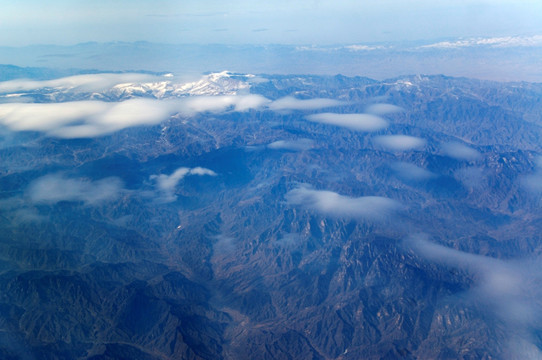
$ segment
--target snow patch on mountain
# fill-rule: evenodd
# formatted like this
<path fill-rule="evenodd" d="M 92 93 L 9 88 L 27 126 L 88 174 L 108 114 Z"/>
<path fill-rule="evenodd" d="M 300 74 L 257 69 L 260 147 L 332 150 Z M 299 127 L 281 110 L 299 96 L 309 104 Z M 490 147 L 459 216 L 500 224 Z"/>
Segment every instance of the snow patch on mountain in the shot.
<path fill-rule="evenodd" d="M 124 98 L 138 96 L 148 96 L 159 99 L 163 98 L 205 95 L 236 95 L 241 91 L 249 89 L 250 85 L 247 80 L 255 75 L 235 75 L 227 71 L 217 73 L 213 73 L 203 76 L 199 81 L 184 83 L 176 83 L 170 80 L 145 83 L 134 83 L 118 84 L 111 89 L 108 94 Z M 168 74 L 168 79 L 172 77 L 172 74 Z"/>

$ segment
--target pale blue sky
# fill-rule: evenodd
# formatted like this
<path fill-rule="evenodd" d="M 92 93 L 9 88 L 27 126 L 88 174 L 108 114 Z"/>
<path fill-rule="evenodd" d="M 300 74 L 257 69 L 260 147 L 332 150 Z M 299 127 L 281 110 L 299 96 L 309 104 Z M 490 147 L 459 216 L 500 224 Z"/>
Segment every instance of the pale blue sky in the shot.
<path fill-rule="evenodd" d="M 152 1 L 132 0 L 97 0 L 89 1 L 70 0 L 44 1 L 29 0 L 25 1 L 4 1 L 0 7 L 0 45 L 20 46 L 34 44 L 55 44 L 66 45 L 90 41 L 104 42 L 115 41 L 144 41 L 168 43 L 277 44 L 308 44 L 325 45 L 463 37 L 476 37 L 542 34 L 542 1 L 482 0 L 429 1 L 425 0 L 369 0 L 365 1 L 343 0 L 282 0 L 266 1 L 242 0 L 228 1 L 206 0 L 156 0 Z"/>

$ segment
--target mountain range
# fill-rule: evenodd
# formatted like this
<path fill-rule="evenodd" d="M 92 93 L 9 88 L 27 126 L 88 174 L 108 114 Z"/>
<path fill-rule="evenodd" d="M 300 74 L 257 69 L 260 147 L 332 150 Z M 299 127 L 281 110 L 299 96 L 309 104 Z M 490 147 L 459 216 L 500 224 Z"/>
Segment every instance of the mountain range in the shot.
<path fill-rule="evenodd" d="M 541 255 L 542 147 L 542 84 L 526 82 L 496 82 L 436 75 L 413 75 L 382 80 L 345 76 L 212 73 L 187 82 L 169 73 L 111 73 L 10 68 L 17 75 L 0 83 L 0 302 L 0 357 L 6 359 L 519 359 L 542 357 Z"/>

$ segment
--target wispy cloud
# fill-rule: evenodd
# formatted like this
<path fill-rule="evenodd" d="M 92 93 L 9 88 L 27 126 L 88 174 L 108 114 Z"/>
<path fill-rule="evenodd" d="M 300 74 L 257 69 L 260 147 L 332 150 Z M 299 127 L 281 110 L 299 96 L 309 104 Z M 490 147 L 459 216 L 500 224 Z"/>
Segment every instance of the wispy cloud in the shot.
<path fill-rule="evenodd" d="M 287 110 L 316 110 L 324 108 L 347 105 L 347 103 L 343 101 L 331 99 L 322 98 L 308 99 L 304 100 L 291 97 L 285 97 L 274 101 L 268 106 L 270 110 L 278 111 Z"/>
<path fill-rule="evenodd" d="M 301 138 L 303 139 L 287 140 L 278 140 L 267 145 L 269 149 L 277 150 L 281 150 L 300 151 L 308 150 L 314 147 L 314 141 L 310 139 Z"/>
<path fill-rule="evenodd" d="M 390 150 L 395 151 L 404 151 L 423 147 L 427 143 L 424 139 L 412 136 L 404 135 L 385 135 L 375 137 L 374 141 L 378 144 Z"/>
<path fill-rule="evenodd" d="M 389 198 L 377 196 L 350 197 L 326 190 L 316 190 L 307 184 L 303 184 L 288 192 L 285 197 L 289 205 L 297 206 L 320 213 L 327 216 L 353 218 L 360 218 L 374 220 L 382 220 L 388 217 L 401 208 L 401 204 L 398 202 Z"/>
<path fill-rule="evenodd" d="M 388 122 L 379 116 L 368 114 L 348 114 L 326 113 L 320 113 L 318 114 L 313 114 L 306 117 L 310 121 L 345 127 L 357 131 L 368 131 L 368 132 L 380 130 L 388 126 Z"/>
<path fill-rule="evenodd" d="M 47 203 L 52 204 L 64 201 L 83 202 L 88 205 L 93 205 L 117 199 L 120 195 L 123 189 L 122 181 L 118 178 L 114 177 L 93 181 L 83 178 L 69 178 L 61 174 L 54 174 L 41 177 L 32 182 L 29 186 L 26 193 L 31 202 L 36 203 Z"/>
<path fill-rule="evenodd" d="M 456 142 L 451 142 L 443 144 L 441 147 L 444 154 L 450 157 L 460 160 L 473 161 L 481 158 L 481 154 L 476 150 L 463 144 Z"/>
<path fill-rule="evenodd" d="M 511 36 L 501 37 L 479 38 L 472 38 L 453 41 L 446 41 L 422 46 L 419 48 L 430 48 L 447 49 L 471 47 L 477 46 L 496 47 L 525 47 L 542 46 L 542 35 L 535 35 L 533 36 Z"/>
<path fill-rule="evenodd" d="M 181 167 L 176 170 L 170 175 L 161 174 L 157 175 L 151 175 L 150 178 L 151 180 L 155 180 L 158 188 L 164 196 L 160 200 L 164 202 L 169 202 L 177 200 L 175 194 L 174 196 L 175 189 L 181 180 L 188 176 L 194 175 L 199 176 L 218 176 L 215 172 L 209 169 L 200 167 L 189 168 L 185 167 Z"/>
<path fill-rule="evenodd" d="M 542 296 L 542 273 L 540 266 L 540 259 L 519 262 L 513 261 L 505 261 L 489 257 L 471 254 L 432 243 L 425 234 L 418 234 L 405 239 L 405 245 L 419 255 L 430 261 L 446 266 L 461 269 L 470 273 L 476 283 L 468 292 L 468 298 L 480 305 L 492 316 L 505 323 L 504 330 L 509 332 L 510 338 L 509 354 L 520 358 L 542 358 L 542 352 L 532 343 L 533 337 L 531 330 L 539 328 L 542 324 L 542 306 L 539 300 Z M 534 349 L 536 357 L 527 357 Z"/>
<path fill-rule="evenodd" d="M 422 181 L 431 179 L 437 177 L 437 175 L 430 171 L 410 163 L 402 162 L 393 162 L 390 166 L 395 173 L 403 179 L 411 181 Z"/>

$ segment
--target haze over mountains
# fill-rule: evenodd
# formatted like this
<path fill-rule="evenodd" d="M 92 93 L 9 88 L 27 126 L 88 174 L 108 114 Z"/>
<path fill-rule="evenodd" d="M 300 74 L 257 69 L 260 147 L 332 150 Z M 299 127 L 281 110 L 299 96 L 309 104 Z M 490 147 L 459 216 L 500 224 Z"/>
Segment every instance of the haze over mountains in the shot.
<path fill-rule="evenodd" d="M 5 66 L 0 87 L 0 229 L 0 358 L 11 359 L 356 359 L 540 358 L 541 354 L 540 239 L 542 187 L 541 136 L 542 84 L 525 82 L 505 83 L 453 77 L 411 75 L 381 80 L 359 77 L 312 75 L 254 75 L 219 71 L 190 81 L 168 73 L 111 73 Z"/>
<path fill-rule="evenodd" d="M 213 42 L 175 45 L 152 42 L 116 42 L 102 43 L 90 42 L 73 45 L 44 45 L 0 47 L 0 64 L 14 64 L 27 67 L 47 67 L 57 70 L 57 77 L 66 76 L 67 69 L 93 69 L 103 71 L 145 70 L 159 72 L 166 70 L 188 77 L 187 81 L 195 81 L 203 72 L 228 70 L 241 73 L 298 74 L 365 76 L 379 80 L 414 74 L 445 74 L 449 76 L 464 77 L 488 80 L 542 82 L 542 74 L 539 68 L 539 60 L 542 55 L 542 37 L 538 35 L 514 35 L 510 36 L 449 37 L 432 40 L 344 43 L 338 42 L 339 45 L 324 45 L 320 43 L 300 45 L 269 44 L 265 45 L 213 44 Z M 18 76 L 29 76 L 23 73 Z M 46 79 L 47 73 L 42 75 Z"/>

